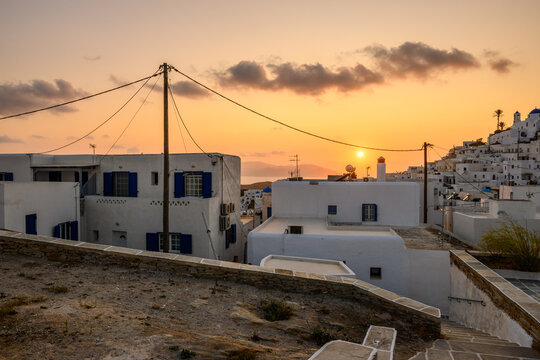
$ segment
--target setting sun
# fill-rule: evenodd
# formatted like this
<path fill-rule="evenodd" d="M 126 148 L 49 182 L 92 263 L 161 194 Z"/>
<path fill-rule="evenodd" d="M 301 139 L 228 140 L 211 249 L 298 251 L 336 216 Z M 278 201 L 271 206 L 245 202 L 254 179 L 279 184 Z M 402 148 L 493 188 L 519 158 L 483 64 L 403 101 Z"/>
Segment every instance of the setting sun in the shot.
<path fill-rule="evenodd" d="M 360 151 L 357 153 L 358 157 L 363 157 L 364 155 L 365 154 L 361 151 Z"/>

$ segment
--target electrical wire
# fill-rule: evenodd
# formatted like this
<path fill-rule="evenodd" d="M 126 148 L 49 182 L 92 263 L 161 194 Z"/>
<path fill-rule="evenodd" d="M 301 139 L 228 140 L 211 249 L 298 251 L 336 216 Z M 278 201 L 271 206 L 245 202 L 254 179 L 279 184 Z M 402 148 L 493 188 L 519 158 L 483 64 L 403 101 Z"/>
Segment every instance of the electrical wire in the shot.
<path fill-rule="evenodd" d="M 150 94 L 151 94 L 155 87 L 161 76 L 161 73 L 157 78 L 141 104 L 130 120 L 119 135 L 114 142 L 109 148 L 105 154 L 100 157 L 99 164 L 105 158 L 114 147 L 119 140 L 124 134 L 131 124 L 139 112 L 146 102 Z"/>
<path fill-rule="evenodd" d="M 146 82 L 151 78 L 155 76 L 160 75 L 163 71 L 159 71 L 154 74 L 123 85 L 97 93 L 80 98 L 72 100 L 62 103 L 46 107 L 25 112 L 6 116 L 0 118 L 0 120 L 3 120 L 31 114 L 60 107 L 98 96 L 104 94 L 126 87 L 146 80 Z"/>
<path fill-rule="evenodd" d="M 72 145 L 78 142 L 87 137 L 96 131 L 112 119 L 116 115 L 135 97 L 146 85 L 150 79 L 154 76 L 158 75 L 158 73 L 155 74 L 146 78 L 146 80 L 132 96 L 117 110 L 108 118 L 92 130 L 86 134 L 79 138 L 64 145 L 47 151 L 40 152 L 37 154 L 44 154 L 54 152 L 62 149 Z"/>
<path fill-rule="evenodd" d="M 179 120 L 178 114 L 175 110 L 175 117 L 177 126 L 180 133 L 181 137 L 185 152 L 187 153 L 188 152 L 187 149 L 184 137 L 181 128 Z M 170 90 L 170 85 L 169 88 Z"/>
<path fill-rule="evenodd" d="M 356 148 L 379 151 L 398 152 L 411 152 L 422 151 L 424 147 L 417 149 L 395 149 L 377 148 L 364 146 L 340 141 L 319 135 L 293 126 L 263 114 L 244 105 L 226 96 L 196 80 L 180 71 L 173 66 L 171 66 L 172 69 L 196 84 L 202 87 L 220 97 L 240 107 L 261 117 L 283 126 L 293 130 L 304 134 L 310 136 L 326 141 L 338 144 Z"/>
<path fill-rule="evenodd" d="M 204 150 L 202 148 L 196 141 L 191 134 L 184 121 L 178 109 L 173 93 L 171 87 L 167 86 L 170 94 L 173 101 L 173 104 L 178 115 L 187 133 L 193 142 L 199 150 L 208 156 L 211 157 L 211 155 L 209 154 Z"/>

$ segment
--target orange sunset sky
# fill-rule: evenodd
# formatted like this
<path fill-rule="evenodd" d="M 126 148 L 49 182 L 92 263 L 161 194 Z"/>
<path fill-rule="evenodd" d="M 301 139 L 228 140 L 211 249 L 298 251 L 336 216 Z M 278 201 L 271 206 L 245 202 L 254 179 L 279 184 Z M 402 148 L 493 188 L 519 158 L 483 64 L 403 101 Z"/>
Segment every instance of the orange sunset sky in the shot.
<path fill-rule="evenodd" d="M 0 117 L 58 103 L 106 89 L 153 74 L 164 61 L 245 105 L 293 126 L 338 140 L 370 147 L 401 149 L 420 148 L 424 140 L 435 145 L 428 158 L 434 160 L 461 141 L 487 137 L 497 127 L 492 111 L 503 108 L 505 124 L 510 124 L 516 109 L 525 117 L 535 106 L 540 106 L 540 0 L 371 1 L 84 1 L 0 0 Z M 267 121 L 194 86 L 177 73 L 170 72 L 170 80 L 180 112 L 192 134 L 205 151 L 240 155 L 243 161 L 292 166 L 289 155 L 298 154 L 302 164 L 313 164 L 341 172 L 348 163 L 355 165 L 363 177 L 366 165 L 375 168 L 377 156 L 386 157 L 388 171 L 401 171 L 422 163 L 422 152 L 398 153 L 365 150 L 323 142 Z M 65 108 L 0 121 L 0 153 L 36 153 L 59 147 L 87 133 L 115 112 L 139 88 L 139 84 Z M 162 153 L 162 91 L 156 88 L 110 153 Z M 90 144 L 95 144 L 97 153 L 106 153 L 140 106 L 150 89 L 146 87 L 113 119 L 86 139 L 54 154 L 91 154 Z M 170 106 L 170 152 L 199 152 L 183 130 L 183 141 Z M 356 156 L 362 150 L 365 157 Z"/>

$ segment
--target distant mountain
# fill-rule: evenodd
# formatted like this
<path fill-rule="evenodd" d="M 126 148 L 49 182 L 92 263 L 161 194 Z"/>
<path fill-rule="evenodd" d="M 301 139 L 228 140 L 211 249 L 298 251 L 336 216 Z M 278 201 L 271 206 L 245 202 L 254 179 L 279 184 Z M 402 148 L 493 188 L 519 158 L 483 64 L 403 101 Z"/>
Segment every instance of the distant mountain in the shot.
<path fill-rule="evenodd" d="M 242 162 L 242 176 L 261 177 L 281 177 L 286 178 L 290 176 L 290 172 L 294 170 L 294 165 L 275 165 L 267 163 L 255 161 Z M 326 179 L 328 174 L 339 174 L 339 172 L 313 164 L 299 164 L 300 176 L 307 178 L 321 178 Z"/>

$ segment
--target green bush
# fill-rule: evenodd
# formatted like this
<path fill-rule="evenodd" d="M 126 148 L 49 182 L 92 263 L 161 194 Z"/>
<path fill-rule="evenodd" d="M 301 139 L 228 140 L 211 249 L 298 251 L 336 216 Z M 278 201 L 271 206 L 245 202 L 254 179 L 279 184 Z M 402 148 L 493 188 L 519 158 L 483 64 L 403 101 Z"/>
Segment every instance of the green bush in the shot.
<path fill-rule="evenodd" d="M 279 300 L 273 299 L 267 302 L 265 301 L 261 302 L 261 308 L 264 314 L 264 318 L 269 321 L 273 321 L 286 320 L 292 316 L 294 312 L 294 308 Z"/>
<path fill-rule="evenodd" d="M 312 340 L 319 346 L 321 346 L 327 343 L 336 339 L 337 338 L 328 331 L 328 330 L 318 327 L 318 328 L 314 329 L 312 333 L 311 334 L 311 340 Z"/>
<path fill-rule="evenodd" d="M 506 217 L 503 221 L 501 227 L 489 230 L 483 235 L 480 246 L 485 250 L 493 254 L 501 254 L 510 256 L 513 260 L 514 264 L 518 270 L 525 271 L 531 271 L 535 272 L 540 270 L 540 234 L 536 231 L 529 230 L 519 224 L 512 218 Z"/>

